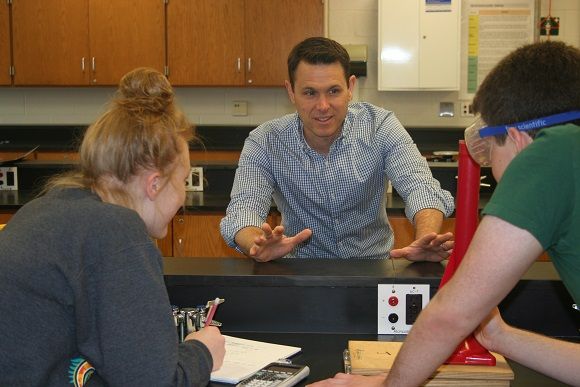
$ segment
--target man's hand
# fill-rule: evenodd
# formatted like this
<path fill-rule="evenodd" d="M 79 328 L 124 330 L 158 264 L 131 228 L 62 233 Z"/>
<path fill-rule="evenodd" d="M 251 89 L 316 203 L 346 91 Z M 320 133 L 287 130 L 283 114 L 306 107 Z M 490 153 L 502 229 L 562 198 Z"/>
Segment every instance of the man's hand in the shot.
<path fill-rule="evenodd" d="M 357 386 L 364 387 L 382 386 L 385 380 L 386 374 L 382 374 L 374 376 L 353 375 L 351 374 L 338 373 L 334 377 L 307 385 L 307 386 L 316 387 L 344 386 L 348 386 L 357 387 Z"/>
<path fill-rule="evenodd" d="M 268 223 L 263 223 L 261 228 L 262 232 L 262 235 L 256 236 L 253 240 L 253 244 L 248 251 L 248 256 L 260 262 L 267 262 L 284 256 L 289 253 L 299 244 L 311 237 L 312 233 L 311 229 L 306 229 L 292 237 L 284 235 L 284 226 L 276 226 L 273 230 Z"/>
<path fill-rule="evenodd" d="M 409 246 L 403 248 L 391 250 L 390 255 L 393 258 L 405 258 L 411 261 L 424 261 L 439 262 L 449 257 L 454 246 L 453 235 L 451 232 L 440 234 L 433 232 L 425 235 L 411 243 Z"/>

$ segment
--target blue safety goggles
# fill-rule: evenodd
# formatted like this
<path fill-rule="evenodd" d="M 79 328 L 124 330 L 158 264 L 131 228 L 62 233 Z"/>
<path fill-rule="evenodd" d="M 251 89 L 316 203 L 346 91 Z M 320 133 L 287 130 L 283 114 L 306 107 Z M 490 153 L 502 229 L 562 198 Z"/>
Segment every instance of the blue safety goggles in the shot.
<path fill-rule="evenodd" d="M 526 131 L 539 129 L 580 119 L 580 111 L 572 111 L 512 124 L 495 126 L 486 126 L 485 122 L 479 117 L 465 130 L 464 136 L 466 145 L 471 156 L 480 166 L 489 166 L 491 162 L 490 155 L 491 157 L 492 136 L 504 134 L 508 133 L 508 128 L 513 127 L 520 131 Z"/>

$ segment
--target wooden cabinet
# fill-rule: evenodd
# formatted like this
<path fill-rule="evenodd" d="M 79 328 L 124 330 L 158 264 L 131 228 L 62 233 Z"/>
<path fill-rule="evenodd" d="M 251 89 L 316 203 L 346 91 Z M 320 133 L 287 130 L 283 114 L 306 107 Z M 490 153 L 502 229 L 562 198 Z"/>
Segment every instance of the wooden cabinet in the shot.
<path fill-rule="evenodd" d="M 90 56 L 95 59 L 95 65 L 91 65 L 92 73 L 90 83 L 101 85 L 116 85 L 124 74 L 137 67 L 151 67 L 163 73 L 165 64 L 165 13 L 163 0 L 118 0 L 112 1 L 90 0 L 89 17 L 90 35 Z"/>
<path fill-rule="evenodd" d="M 1 69 L 10 65 L 8 4 L 0 6 L 0 84 L 61 86 L 116 85 L 123 74 L 137 67 L 147 66 L 163 72 L 166 62 L 173 85 L 212 86 L 282 86 L 286 77 L 286 58 L 292 47 L 307 36 L 323 35 L 323 3 L 319 0 L 171 0 L 167 5 L 167 14 L 164 0 L 121 0 L 113 1 L 91 0 L 17 0 L 12 3 L 12 32 L 14 76 L 11 81 L 8 71 Z M 168 47 L 167 55 L 165 48 L 166 39 Z"/>
<path fill-rule="evenodd" d="M 80 85 L 88 83 L 88 70 L 87 66 L 89 58 L 88 41 L 88 0 L 49 0 L 45 1 L 29 0 L 19 0 L 12 3 L 12 15 L 14 79 L 14 85 Z M 83 59 L 85 63 L 85 72 L 82 68 Z"/>
<path fill-rule="evenodd" d="M 219 224 L 224 215 L 223 213 L 201 213 L 193 215 L 188 214 L 176 216 L 173 221 L 173 257 L 243 257 L 244 256 L 228 246 L 222 238 L 220 233 Z"/>
<path fill-rule="evenodd" d="M 319 36 L 323 34 L 323 3 L 317 0 L 201 0 L 194 2 L 187 0 L 171 0 L 167 7 L 167 35 L 169 76 L 173 85 L 218 86 L 282 86 L 287 76 L 286 60 L 289 52 L 295 44 L 309 36 Z"/>
<path fill-rule="evenodd" d="M 160 0 L 122 0 L 112 1 L 90 0 L 19 0 L 12 3 L 14 85 L 116 85 L 124 73 L 136 67 L 148 66 L 163 72 L 165 60 L 164 2 Z"/>
<path fill-rule="evenodd" d="M 394 216 L 389 216 L 389 221 L 394 230 L 395 238 L 394 248 L 402 248 L 407 246 L 414 241 L 414 227 L 408 220 L 406 217 Z M 451 232 L 455 233 L 455 218 L 446 218 L 443 222 L 441 233 Z M 537 259 L 539 261 L 551 261 L 547 253 L 543 252 Z"/>
<path fill-rule="evenodd" d="M 1 2 L 0 5 L 0 85 L 11 85 L 10 66 L 10 34 L 9 11 L 9 5 L 5 2 Z"/>
<path fill-rule="evenodd" d="M 194 2 L 187 0 L 171 0 L 167 6 L 167 62 L 169 70 L 169 78 L 174 85 L 243 85 L 245 75 L 243 66 L 244 42 L 243 26 L 244 0 L 202 0 Z"/>
<path fill-rule="evenodd" d="M 411 244 L 415 239 L 415 232 L 414 227 L 410 221 L 406 217 L 398 216 L 389 216 L 388 218 L 391 225 L 393 229 L 395 238 L 394 247 L 396 249 L 405 247 Z M 455 218 L 445 218 L 443 222 L 441 233 L 454 232 L 455 222 Z"/>
<path fill-rule="evenodd" d="M 292 48 L 299 42 L 308 37 L 323 35 L 323 2 L 318 0 L 246 0 L 245 25 L 246 41 L 245 45 L 246 65 L 246 84 L 257 86 L 284 86 L 284 80 L 288 79 L 287 70 L 287 57 Z"/>
<path fill-rule="evenodd" d="M 8 223 L 8 222 L 13 215 L 13 212 L 1 212 L 0 210 L 0 225 L 2 225 Z"/>
<path fill-rule="evenodd" d="M 220 234 L 219 224 L 225 213 L 219 212 L 201 212 L 193 214 L 179 214 L 174 217 L 173 222 L 169 224 L 167 236 L 163 239 L 155 241 L 164 257 L 235 257 L 242 258 L 246 257 L 227 245 Z M 409 245 L 414 239 L 414 228 L 407 218 L 399 216 L 388 216 L 395 234 L 395 243 L 394 248 L 401 248 Z M 443 224 L 441 233 L 454 232 L 455 218 L 446 218 Z M 272 211 L 267 220 L 272 226 L 280 224 L 280 214 L 276 211 Z M 0 211 L 0 224 L 7 223 L 15 211 Z M 550 261 L 549 256 L 544 252 L 537 261 Z"/>
<path fill-rule="evenodd" d="M 156 245 L 161 252 L 162 256 L 169 257 L 173 256 L 173 222 L 168 223 L 168 228 L 166 237 L 162 239 L 154 239 Z"/>
<path fill-rule="evenodd" d="M 192 214 L 180 214 L 176 215 L 173 221 L 173 243 L 172 248 L 174 257 L 232 257 L 245 258 L 245 256 L 227 245 L 223 239 L 220 232 L 219 223 L 226 213 L 220 212 L 203 212 Z M 280 224 L 280 215 L 277 211 L 273 211 L 268 217 L 267 222 L 272 226 Z M 162 249 L 162 252 L 167 252 L 169 249 Z"/>

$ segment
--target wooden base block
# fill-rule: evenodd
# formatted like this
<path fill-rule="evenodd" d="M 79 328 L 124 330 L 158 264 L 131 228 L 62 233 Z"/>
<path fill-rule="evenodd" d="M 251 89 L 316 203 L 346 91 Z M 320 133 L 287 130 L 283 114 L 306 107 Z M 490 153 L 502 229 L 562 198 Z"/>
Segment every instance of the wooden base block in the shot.
<path fill-rule="evenodd" d="M 471 387 L 478 386 L 510 386 L 510 381 L 514 379 L 514 374 L 506 360 L 503 356 L 496 353 L 492 353 L 496 358 L 496 366 L 474 365 L 457 365 L 443 364 L 437 370 L 423 385 L 428 386 L 467 386 Z M 373 341 L 357 341 L 351 340 L 348 345 L 351 359 L 352 374 L 376 375 L 381 373 L 388 374 L 399 351 L 403 344 L 402 342 Z"/>

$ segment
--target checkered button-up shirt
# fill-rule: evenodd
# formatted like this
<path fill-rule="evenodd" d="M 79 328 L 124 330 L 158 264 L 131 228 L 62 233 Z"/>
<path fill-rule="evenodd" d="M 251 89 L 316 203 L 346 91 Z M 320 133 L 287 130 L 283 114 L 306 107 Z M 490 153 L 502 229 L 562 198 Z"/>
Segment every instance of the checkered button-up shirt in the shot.
<path fill-rule="evenodd" d="M 288 257 L 313 258 L 386 258 L 393 245 L 393 233 L 386 214 L 385 185 L 389 179 L 405 203 L 405 214 L 411 221 L 417 212 L 426 208 L 437 208 L 447 217 L 454 211 L 454 202 L 450 193 L 442 189 L 407 132 L 392 112 L 366 103 L 354 103 L 349 106 L 341 134 L 332 145 L 327 156 L 314 151 L 305 141 L 301 121 L 296 113 L 266 122 L 251 132 L 244 145 L 231 194 L 231 201 L 220 224 L 221 232 L 228 245 L 237 248 L 234 238 L 239 229 L 249 226 L 260 227 L 269 213 L 273 199 L 282 216 L 282 224 L 285 228 L 285 234 L 292 236 L 306 228 L 313 230 L 312 238 L 297 247 Z"/>

